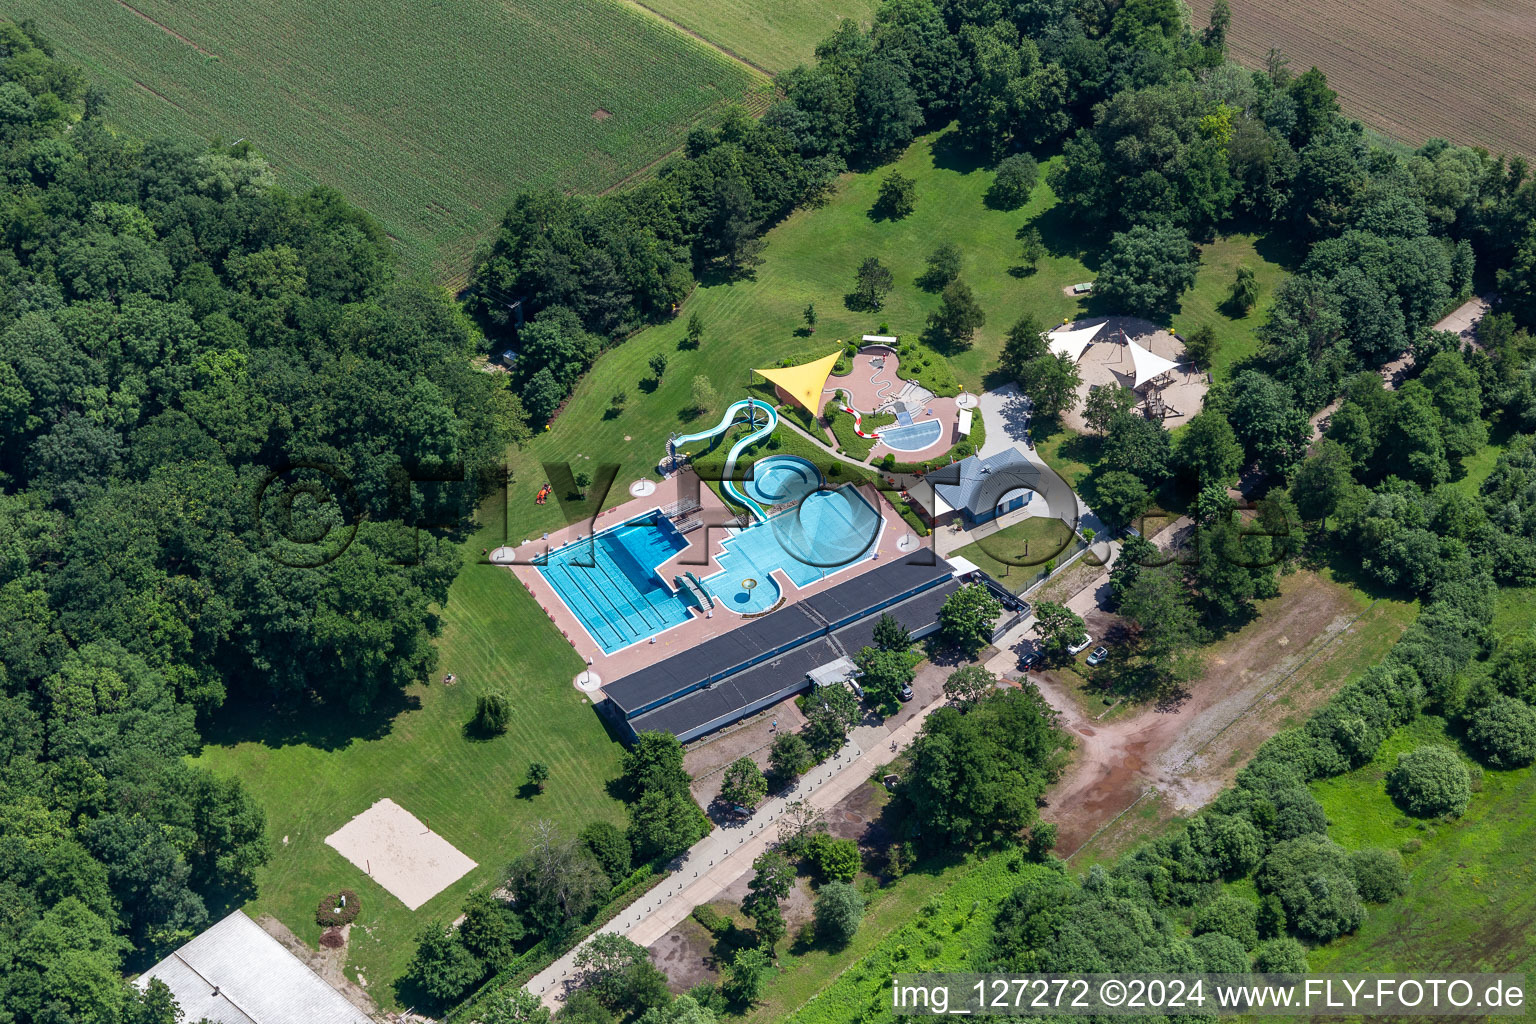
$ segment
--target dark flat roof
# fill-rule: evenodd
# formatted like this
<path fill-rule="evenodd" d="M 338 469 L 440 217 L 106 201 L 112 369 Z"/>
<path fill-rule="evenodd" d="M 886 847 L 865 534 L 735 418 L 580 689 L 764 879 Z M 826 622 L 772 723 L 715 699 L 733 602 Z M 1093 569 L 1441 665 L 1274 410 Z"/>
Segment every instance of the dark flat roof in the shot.
<path fill-rule="evenodd" d="M 829 639 L 823 637 L 701 689 L 694 691 L 631 720 L 629 724 L 637 732 L 656 730 L 682 734 L 743 709 L 789 686 L 813 669 L 837 659 L 840 655 Z"/>
<path fill-rule="evenodd" d="M 826 631 L 828 626 L 892 597 L 952 576 L 952 568 L 927 548 L 852 577 L 822 592 L 758 618 L 747 620 L 736 628 L 656 664 L 640 669 L 604 687 L 605 695 L 625 717 L 696 686 L 703 681 L 719 678 L 780 647 L 801 644 Z"/>
<path fill-rule="evenodd" d="M 682 696 L 634 718 L 628 723 L 635 731 L 660 730 L 680 735 L 738 713 L 803 679 L 810 670 L 839 659 L 845 650 L 849 656 L 872 643 L 874 625 L 880 616 L 872 614 L 860 620 L 763 663 L 726 677 L 721 681 Z M 885 609 L 910 630 L 919 631 L 935 622 L 944 600 L 961 585 L 952 580 Z"/>
<path fill-rule="evenodd" d="M 816 620 L 796 603 L 764 616 L 746 621 L 736 628 L 656 664 L 638 670 L 603 688 L 607 697 L 626 715 L 740 666 L 786 643 L 803 642 L 825 631 L 825 624 Z M 732 614 L 721 610 L 720 615 Z"/>
<path fill-rule="evenodd" d="M 929 549 L 922 549 L 901 558 L 891 560 L 829 589 L 798 602 L 829 623 L 834 623 L 856 614 L 897 594 L 906 593 L 953 575 L 953 568 Z"/>
<path fill-rule="evenodd" d="M 937 621 L 939 610 L 946 599 L 962 585 L 956 581 L 952 580 L 923 592 L 898 605 L 882 610 L 890 613 L 912 632 Z M 837 630 L 834 634 L 850 655 L 867 646 L 874 646 L 873 632 L 881 616 L 874 613 Z"/>

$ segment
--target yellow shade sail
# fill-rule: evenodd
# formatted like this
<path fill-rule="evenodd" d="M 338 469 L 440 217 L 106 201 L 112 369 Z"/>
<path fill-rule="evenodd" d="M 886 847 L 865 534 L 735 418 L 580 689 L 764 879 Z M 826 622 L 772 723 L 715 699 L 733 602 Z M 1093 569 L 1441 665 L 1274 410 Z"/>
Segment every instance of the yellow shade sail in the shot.
<path fill-rule="evenodd" d="M 834 352 L 814 361 L 791 367 L 758 369 L 754 371 L 774 384 L 791 399 L 814 415 L 818 413 L 826 381 L 838 359 L 839 351 Z"/>

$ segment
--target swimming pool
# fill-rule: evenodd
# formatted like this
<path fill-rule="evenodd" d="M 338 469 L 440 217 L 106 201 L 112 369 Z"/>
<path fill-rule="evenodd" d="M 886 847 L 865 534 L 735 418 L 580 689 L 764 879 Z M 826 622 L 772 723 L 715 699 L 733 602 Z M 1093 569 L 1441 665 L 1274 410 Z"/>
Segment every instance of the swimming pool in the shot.
<path fill-rule="evenodd" d="M 719 607 L 749 616 L 772 609 L 782 597 L 781 582 L 773 576 L 780 571 L 797 588 L 803 588 L 874 555 L 883 523 L 880 513 L 853 485 L 823 490 L 821 472 L 809 459 L 779 454 L 759 460 L 742 488 L 765 506 L 790 505 L 755 526 L 728 530 L 716 560 L 720 570 L 700 581 Z M 534 559 L 537 570 L 604 652 L 609 654 L 688 621 L 695 603 L 684 593 L 675 592 L 655 570 L 690 544 L 667 517 L 651 512 Z M 702 541 L 704 530 L 693 535 Z"/>
<path fill-rule="evenodd" d="M 605 653 L 610 653 L 689 620 L 689 605 L 666 585 L 654 569 L 687 547 L 687 540 L 665 516 L 645 515 L 539 557 L 536 561 L 537 569 Z"/>
<path fill-rule="evenodd" d="M 751 478 L 743 483 L 744 491 L 755 500 L 766 506 L 796 503 L 820 487 L 822 478 L 819 469 L 809 460 L 794 455 L 775 455 L 758 460 L 751 468 Z"/>
<path fill-rule="evenodd" d="M 779 570 L 799 589 L 873 556 L 883 523 L 880 513 L 851 485 L 838 489 L 809 491 L 797 505 L 771 516 L 766 523 L 735 531 L 723 541 L 724 550 L 717 558 L 721 571 L 701 581 L 722 606 L 742 614 L 757 614 L 772 608 L 781 597 L 781 587 L 771 574 Z M 756 581 L 750 588 L 742 584 L 748 579 Z"/>
<path fill-rule="evenodd" d="M 943 425 L 938 419 L 926 419 L 879 430 L 879 441 L 887 447 L 895 451 L 914 452 L 924 450 L 939 441 L 943 431 Z"/>

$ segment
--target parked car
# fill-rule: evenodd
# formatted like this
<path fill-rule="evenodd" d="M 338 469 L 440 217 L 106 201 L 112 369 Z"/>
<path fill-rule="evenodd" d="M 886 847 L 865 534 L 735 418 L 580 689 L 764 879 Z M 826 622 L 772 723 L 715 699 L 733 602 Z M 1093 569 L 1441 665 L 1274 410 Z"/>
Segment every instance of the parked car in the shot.
<path fill-rule="evenodd" d="M 1101 645 L 1094 649 L 1086 660 L 1087 665 L 1091 666 L 1095 666 L 1100 664 L 1108 658 L 1109 654 L 1107 647 Z"/>
<path fill-rule="evenodd" d="M 1091 636 L 1085 633 L 1079 643 L 1068 647 L 1069 654 L 1074 656 L 1086 649 L 1093 643 Z"/>
<path fill-rule="evenodd" d="M 1021 669 L 1031 669 L 1036 668 L 1043 662 L 1043 651 L 1040 647 L 1035 646 L 1021 654 L 1019 660 L 1019 665 Z"/>
<path fill-rule="evenodd" d="M 912 700 L 914 696 L 914 692 L 910 684 L 903 684 L 899 694 L 900 701 L 904 702 L 908 702 Z"/>

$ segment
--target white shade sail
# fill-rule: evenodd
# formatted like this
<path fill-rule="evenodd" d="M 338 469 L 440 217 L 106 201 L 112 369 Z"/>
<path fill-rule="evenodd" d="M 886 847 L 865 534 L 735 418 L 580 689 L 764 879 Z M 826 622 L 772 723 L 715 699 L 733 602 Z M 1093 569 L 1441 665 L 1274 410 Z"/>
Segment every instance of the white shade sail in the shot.
<path fill-rule="evenodd" d="M 1048 346 L 1051 352 L 1058 355 L 1066 355 L 1075 362 L 1079 358 L 1086 347 L 1105 326 L 1106 321 L 1092 326 L 1073 329 L 1061 329 L 1047 333 Z"/>
<path fill-rule="evenodd" d="M 1133 360 L 1135 374 L 1134 389 L 1138 389 L 1148 382 L 1180 365 L 1174 360 L 1156 354 L 1128 339 L 1126 343 Z"/>

